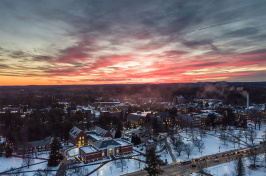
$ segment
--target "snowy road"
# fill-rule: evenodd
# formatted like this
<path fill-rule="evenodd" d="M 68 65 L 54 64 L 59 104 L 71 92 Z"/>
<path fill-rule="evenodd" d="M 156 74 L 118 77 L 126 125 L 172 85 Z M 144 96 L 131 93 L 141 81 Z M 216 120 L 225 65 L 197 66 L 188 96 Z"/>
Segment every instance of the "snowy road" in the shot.
<path fill-rule="evenodd" d="M 189 174 L 194 172 L 198 172 L 198 168 L 190 168 L 190 164 L 186 165 L 176 164 L 171 164 L 163 167 L 162 168 L 164 171 L 163 175 L 166 176 L 173 176 L 181 174 L 184 175 L 189 175 Z M 208 167 L 217 165 L 231 161 L 236 160 L 238 156 L 239 155 L 235 155 L 221 156 L 219 156 L 225 153 L 218 153 L 213 155 L 214 156 L 218 156 L 219 162 L 215 162 L 214 159 L 209 159 L 201 160 L 201 161 L 199 160 L 204 158 L 196 158 L 200 161 L 194 163 L 198 166 L 197 167 L 201 166 L 204 167 Z M 145 171 L 139 171 L 137 172 L 136 172 L 128 174 L 126 175 L 135 176 L 143 176 L 147 175 L 147 172 Z M 263 150 L 266 146 L 261 146 L 257 148 L 257 152 L 259 153 L 263 153 L 265 151 Z M 247 152 L 240 157 L 247 157 L 249 156 Z"/>

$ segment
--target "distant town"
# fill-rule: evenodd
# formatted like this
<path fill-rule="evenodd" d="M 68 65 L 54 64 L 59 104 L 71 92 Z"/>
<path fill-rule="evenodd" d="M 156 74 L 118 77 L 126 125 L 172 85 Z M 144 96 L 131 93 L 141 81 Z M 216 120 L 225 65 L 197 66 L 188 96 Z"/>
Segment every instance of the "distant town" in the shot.
<path fill-rule="evenodd" d="M 265 83 L 234 83 L 218 82 L 216 83 L 128 85 L 74 86 L 12 86 L 0 87 L 0 175 L 42 176 L 83 175 L 103 176 L 108 175 L 195 175 L 199 174 L 212 175 L 221 172 L 217 166 L 228 165 L 230 172 L 235 173 L 237 163 L 244 163 L 245 170 L 252 175 L 265 175 L 266 134 Z"/>

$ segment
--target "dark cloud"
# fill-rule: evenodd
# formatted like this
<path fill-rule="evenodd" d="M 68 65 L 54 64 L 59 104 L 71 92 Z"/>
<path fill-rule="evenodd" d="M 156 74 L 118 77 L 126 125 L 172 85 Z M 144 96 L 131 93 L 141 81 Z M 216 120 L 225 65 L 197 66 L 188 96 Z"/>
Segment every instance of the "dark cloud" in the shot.
<path fill-rule="evenodd" d="M 185 41 L 181 42 L 184 43 L 182 44 L 189 48 L 193 48 L 191 49 L 197 48 L 203 46 L 207 47 L 214 51 L 218 51 L 219 49 L 214 45 L 212 41 L 208 40 L 202 40 L 196 41 L 196 40 L 194 41 Z"/>
<path fill-rule="evenodd" d="M 0 69 L 3 69 L 10 68 L 10 66 L 4 64 L 0 64 Z"/>
<path fill-rule="evenodd" d="M 46 56 L 42 55 L 40 56 L 33 56 L 33 60 L 38 61 L 49 61 L 53 60 L 53 57 L 49 56 Z"/>
<path fill-rule="evenodd" d="M 174 56 L 181 56 L 187 54 L 188 54 L 188 52 L 179 50 L 168 50 L 170 51 L 166 51 L 164 52 L 164 56 L 169 56 L 167 57 Z"/>
<path fill-rule="evenodd" d="M 248 27 L 248 28 L 241 29 L 230 32 L 225 35 L 228 35 L 232 37 L 241 37 L 245 36 L 254 35 L 258 33 L 260 31 L 256 28 L 252 27 Z"/>

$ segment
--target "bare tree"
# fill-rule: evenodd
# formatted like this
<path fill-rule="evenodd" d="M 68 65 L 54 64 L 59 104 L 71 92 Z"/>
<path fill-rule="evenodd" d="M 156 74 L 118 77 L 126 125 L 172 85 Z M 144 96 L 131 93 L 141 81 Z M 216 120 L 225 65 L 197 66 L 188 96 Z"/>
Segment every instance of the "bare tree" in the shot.
<path fill-rule="evenodd" d="M 251 165 L 255 167 L 256 165 L 256 163 L 258 159 L 258 151 L 257 153 L 256 148 L 253 147 L 251 150 L 250 157 L 249 157 L 252 162 L 254 163 Z"/>
<path fill-rule="evenodd" d="M 43 176 L 48 176 L 52 175 L 51 172 L 52 171 L 48 169 L 50 168 L 46 168 L 42 170 Z"/>
<path fill-rule="evenodd" d="M 266 130 L 264 130 L 263 134 L 262 138 L 263 136 L 263 142 L 266 142 Z"/>
<path fill-rule="evenodd" d="M 241 139 L 243 135 L 241 131 L 240 130 L 237 134 L 238 141 L 238 145 L 240 148 L 241 140 Z"/>
<path fill-rule="evenodd" d="M 201 139 L 202 141 L 202 139 L 205 135 L 206 133 L 204 129 L 200 128 L 199 130 L 199 134 Z"/>
<path fill-rule="evenodd" d="M 220 140 L 224 142 L 224 146 L 227 142 L 227 135 L 223 133 L 221 133 L 220 136 Z"/>
<path fill-rule="evenodd" d="M 249 133 L 249 139 L 252 144 L 253 144 L 255 139 L 257 135 L 256 131 L 252 128 L 251 127 L 248 133 Z"/>
<path fill-rule="evenodd" d="M 34 164 L 34 161 L 31 154 L 25 154 L 23 157 L 22 166 L 27 166 L 29 168 L 30 165 Z"/>
<path fill-rule="evenodd" d="M 21 169 L 22 168 L 18 169 L 12 167 L 8 169 L 5 171 L 9 173 L 6 175 L 11 176 L 23 176 L 22 172 L 21 174 Z"/>
<path fill-rule="evenodd" d="M 249 134 L 246 130 L 243 134 L 244 138 L 245 136 L 246 142 L 247 144 L 247 141 Z"/>
<path fill-rule="evenodd" d="M 252 112 L 251 114 L 250 112 L 250 117 L 253 121 L 255 125 L 255 129 L 257 129 L 257 124 L 259 126 L 259 130 L 260 130 L 262 121 L 263 120 L 263 116 L 261 112 Z"/>
<path fill-rule="evenodd" d="M 176 147 L 182 143 L 184 142 L 180 139 L 176 139 L 173 143 L 174 149 L 176 149 Z"/>
<path fill-rule="evenodd" d="M 234 129 L 230 127 L 229 127 L 228 131 L 231 136 L 234 136 Z"/>
<path fill-rule="evenodd" d="M 86 167 L 80 167 L 79 172 L 78 170 L 77 176 L 83 176 L 88 175 L 89 171 Z"/>
<path fill-rule="evenodd" d="M 182 144 L 178 145 L 176 149 L 176 151 L 177 151 L 179 156 L 180 156 L 182 151 L 184 151 L 184 143 L 182 141 Z"/>
<path fill-rule="evenodd" d="M 204 142 L 199 140 L 196 140 L 195 139 L 194 144 L 199 150 L 199 152 L 203 149 L 205 148 Z"/>
<path fill-rule="evenodd" d="M 112 173 L 113 167 L 111 166 L 110 165 L 110 171 L 112 175 Z"/>
<path fill-rule="evenodd" d="M 189 137 L 193 138 L 192 139 L 192 141 L 194 141 L 195 133 L 195 132 L 192 127 L 191 129 L 190 127 L 189 132 Z"/>
<path fill-rule="evenodd" d="M 51 176 L 52 175 L 50 170 L 47 168 L 43 170 L 42 169 L 38 169 L 34 174 L 34 176 Z"/>
<path fill-rule="evenodd" d="M 192 153 L 194 148 L 193 145 L 192 145 L 189 143 L 184 145 L 184 150 L 188 156 L 188 159 L 191 153 Z"/>
<path fill-rule="evenodd" d="M 34 176 L 44 176 L 42 174 L 42 170 L 40 169 L 38 169 L 34 174 Z"/>

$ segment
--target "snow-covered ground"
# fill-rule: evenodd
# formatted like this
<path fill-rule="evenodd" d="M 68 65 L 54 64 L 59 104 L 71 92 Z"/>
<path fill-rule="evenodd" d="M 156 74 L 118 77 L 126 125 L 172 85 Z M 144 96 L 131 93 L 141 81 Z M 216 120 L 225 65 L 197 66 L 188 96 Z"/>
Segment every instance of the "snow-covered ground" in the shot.
<path fill-rule="evenodd" d="M 141 170 L 142 169 L 145 167 L 145 164 L 136 160 L 132 159 L 124 159 L 123 162 L 123 171 L 122 173 L 121 160 L 113 161 L 110 162 L 106 164 L 101 168 L 97 171 L 92 174 L 91 176 L 101 176 L 112 175 L 116 176 L 125 174 Z"/>
<path fill-rule="evenodd" d="M 134 145 L 133 150 L 139 151 L 140 153 L 144 153 L 145 155 L 146 151 L 146 148 L 141 146 L 137 147 L 135 146 Z"/>
<path fill-rule="evenodd" d="M 37 158 L 40 158 L 49 159 L 50 152 L 48 151 L 44 151 L 42 152 L 38 152 L 37 154 Z"/>
<path fill-rule="evenodd" d="M 164 162 L 166 162 L 166 160 L 168 164 L 172 163 L 173 161 L 169 153 L 165 150 L 164 151 L 157 154 L 158 155 L 160 155 L 160 159 Z"/>
<path fill-rule="evenodd" d="M 0 144 L 2 144 L 6 142 L 6 138 L 1 138 L 0 136 Z"/>
<path fill-rule="evenodd" d="M 47 167 L 47 163 L 49 162 L 43 162 L 45 163 L 36 164 L 38 165 L 33 165 L 28 168 L 23 168 L 22 171 L 34 171 L 34 172 L 26 172 L 25 175 L 26 176 L 34 176 L 35 173 L 38 169 L 45 170 L 43 169 L 56 170 L 57 170 L 59 166 L 55 167 Z M 55 175 L 56 173 L 56 171 L 54 172 L 50 172 Z"/>
<path fill-rule="evenodd" d="M 79 149 L 80 148 L 76 147 L 72 149 L 68 151 L 67 150 L 67 155 L 70 156 L 75 156 L 79 154 Z"/>
<path fill-rule="evenodd" d="M 199 148 L 194 148 L 192 153 L 188 159 L 186 152 L 182 151 L 181 156 L 178 156 L 178 154 L 174 149 L 173 145 L 171 144 L 173 154 L 177 157 L 177 161 L 180 161 L 189 160 L 193 158 L 197 158 L 203 156 L 211 155 L 216 153 L 228 151 L 236 149 L 239 149 L 238 144 L 235 144 L 235 147 L 234 144 L 232 142 L 228 142 L 228 140 L 225 145 L 224 142 L 220 140 L 219 135 L 217 132 L 216 134 L 212 131 L 204 136 L 202 140 L 204 142 L 204 146 L 205 146 L 201 154 L 198 149 Z M 191 139 L 188 134 L 190 133 L 181 132 L 180 134 L 183 138 L 184 140 L 182 141 L 186 144 L 190 143 L 192 145 L 193 143 Z M 244 148 L 247 146 L 243 143 L 241 143 L 240 148 Z M 199 140 L 200 138 L 200 137 L 196 135 L 198 138 Z"/>
<path fill-rule="evenodd" d="M 230 161 L 232 162 L 225 163 L 223 164 L 210 167 L 207 168 L 207 172 L 215 176 L 222 176 L 227 174 L 229 175 L 233 175 L 235 174 L 231 174 L 235 171 L 235 168 L 237 161 Z M 251 162 L 248 158 L 244 158 L 243 160 L 244 166 L 245 164 L 246 175 L 249 176 L 265 176 L 266 174 L 266 167 L 263 156 L 264 155 L 260 155 L 260 160 L 259 158 L 258 164 L 262 165 L 262 167 L 259 167 L 255 170 L 249 168 L 248 166 L 249 166 Z"/>
<path fill-rule="evenodd" d="M 11 167 L 14 168 L 18 168 L 22 166 L 23 159 L 21 158 L 16 157 L 12 157 L 8 158 L 0 157 L 0 172 L 3 172 L 10 169 Z M 32 170 L 45 169 L 47 166 L 47 161 L 38 159 L 34 159 L 34 164 L 37 164 L 32 166 L 31 166 L 28 168 L 24 168 L 21 170 L 26 171 Z M 42 163 L 43 162 L 45 163 Z M 41 164 L 38 164 L 39 163 Z"/>
<path fill-rule="evenodd" d="M 8 158 L 0 157 L 0 172 L 2 172 L 10 168 L 11 167 L 16 168 L 21 167 L 22 162 L 23 160 L 22 158 L 12 157 Z"/>

